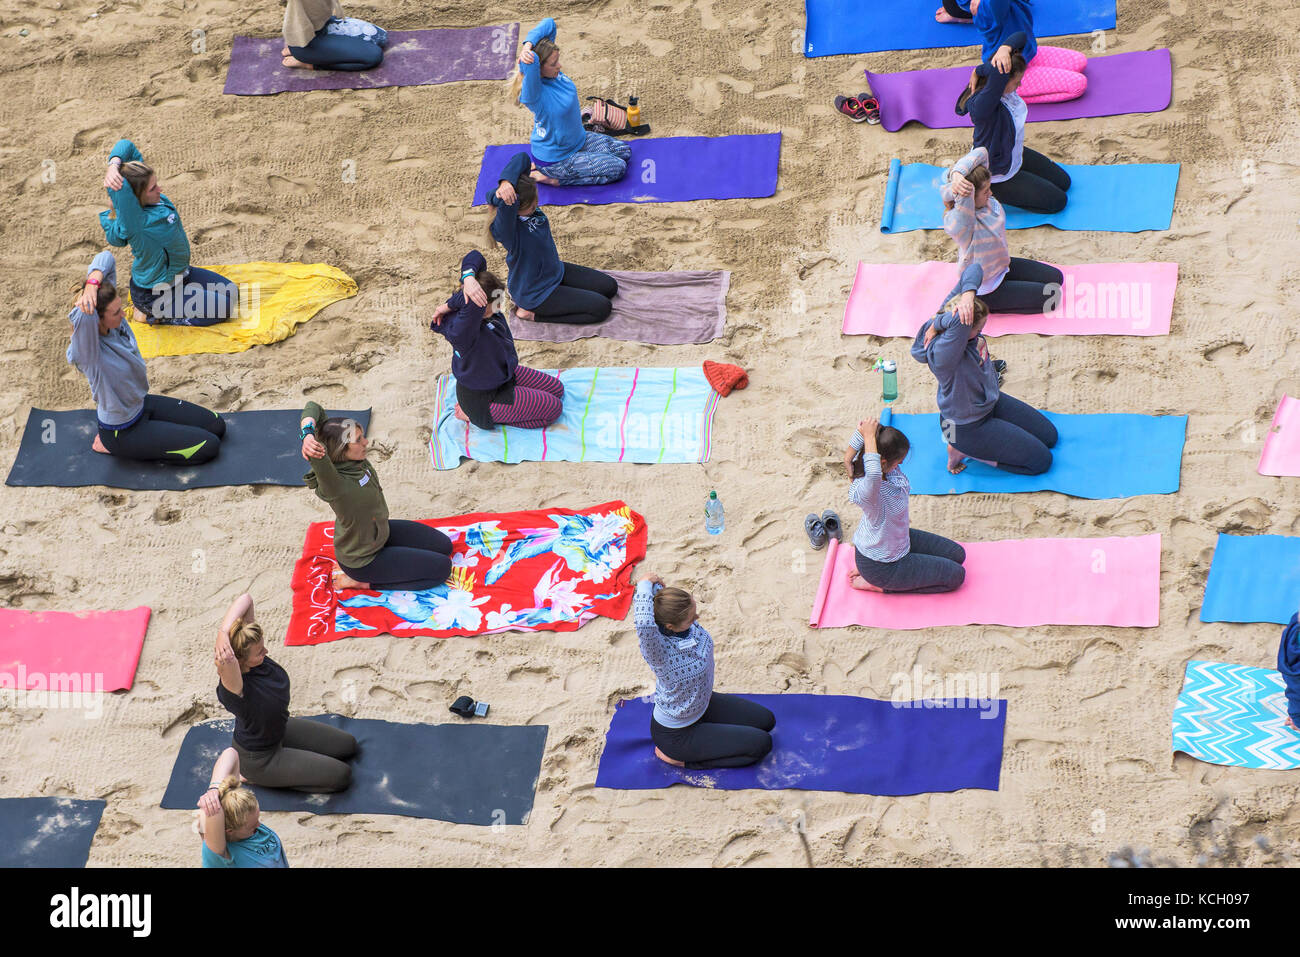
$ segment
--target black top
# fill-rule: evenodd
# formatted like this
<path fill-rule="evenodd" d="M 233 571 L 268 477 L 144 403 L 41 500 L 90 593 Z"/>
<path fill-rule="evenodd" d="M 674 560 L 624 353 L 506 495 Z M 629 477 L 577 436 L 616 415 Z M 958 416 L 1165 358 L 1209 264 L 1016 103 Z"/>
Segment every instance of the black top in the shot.
<path fill-rule="evenodd" d="M 267 657 L 260 665 L 243 674 L 243 695 L 237 696 L 218 683 L 217 698 L 235 717 L 234 742 L 241 748 L 248 751 L 263 751 L 275 748 L 282 742 L 289 714 L 290 683 L 287 671 Z"/>

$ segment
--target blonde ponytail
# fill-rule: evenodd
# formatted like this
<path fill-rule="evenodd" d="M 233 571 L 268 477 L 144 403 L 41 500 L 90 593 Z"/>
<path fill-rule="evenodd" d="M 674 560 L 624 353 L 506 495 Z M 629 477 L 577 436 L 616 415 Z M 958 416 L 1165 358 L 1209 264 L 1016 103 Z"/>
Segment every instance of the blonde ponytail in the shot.
<path fill-rule="evenodd" d="M 260 809 L 255 795 L 252 790 L 242 787 L 238 775 L 230 775 L 221 782 L 218 788 L 218 798 L 222 808 L 225 829 L 229 832 L 238 832 L 247 824 L 252 815 Z"/>

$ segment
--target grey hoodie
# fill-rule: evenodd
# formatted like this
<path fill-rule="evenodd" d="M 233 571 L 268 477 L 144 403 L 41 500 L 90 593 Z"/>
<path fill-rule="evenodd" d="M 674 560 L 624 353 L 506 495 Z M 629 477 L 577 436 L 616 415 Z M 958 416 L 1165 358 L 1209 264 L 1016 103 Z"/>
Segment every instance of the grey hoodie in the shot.
<path fill-rule="evenodd" d="M 998 379 L 983 336 L 969 337 L 970 328 L 962 324 L 957 312 L 940 312 L 920 326 L 910 352 L 916 360 L 929 366 L 938 383 L 937 400 L 941 423 L 964 425 L 979 421 L 991 411 L 1000 396 Z M 977 289 L 982 280 L 982 269 L 978 263 L 972 263 L 964 271 L 958 284 L 945 300 L 963 292 Z M 932 326 L 939 331 L 927 348 L 924 344 L 925 334 Z"/>

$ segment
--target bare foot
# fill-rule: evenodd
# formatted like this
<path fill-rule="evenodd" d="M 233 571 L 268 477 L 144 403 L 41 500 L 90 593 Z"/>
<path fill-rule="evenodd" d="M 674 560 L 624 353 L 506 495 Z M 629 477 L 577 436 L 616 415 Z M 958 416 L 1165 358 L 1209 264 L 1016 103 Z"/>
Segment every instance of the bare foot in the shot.
<path fill-rule="evenodd" d="M 883 589 L 868 582 L 864 579 L 856 569 L 852 569 L 849 574 L 849 583 L 851 587 L 855 589 L 879 593 L 883 593 Z"/>
<path fill-rule="evenodd" d="M 675 760 L 668 757 L 657 747 L 655 749 L 655 755 L 662 761 L 673 766 L 680 767 L 685 767 L 684 762 Z"/>
<path fill-rule="evenodd" d="M 340 568 L 336 568 L 332 575 L 332 581 L 333 587 L 337 590 L 360 589 L 369 589 L 369 584 L 356 581 L 348 575 Z"/>
<path fill-rule="evenodd" d="M 536 182 L 552 186 L 558 186 L 559 182 L 557 179 L 547 176 L 537 169 L 533 169 L 530 173 L 530 177 Z"/>
<path fill-rule="evenodd" d="M 313 65 L 305 63 L 290 55 L 285 55 L 282 60 L 282 64 L 286 67 L 304 69 L 314 69 Z"/>
<path fill-rule="evenodd" d="M 105 454 L 111 454 L 103 444 L 97 432 L 92 444 L 92 449 L 93 451 Z"/>
<path fill-rule="evenodd" d="M 458 402 L 454 408 L 454 418 L 463 422 L 469 422 L 467 415 L 464 412 Z"/>
<path fill-rule="evenodd" d="M 935 12 L 935 21 L 942 23 L 970 23 L 970 20 L 961 19 L 951 16 L 942 6 Z"/>
<path fill-rule="evenodd" d="M 516 307 L 515 313 L 518 318 L 524 320 L 534 320 L 535 316 L 535 312 L 518 307 Z"/>
<path fill-rule="evenodd" d="M 953 475 L 959 474 L 966 468 L 965 455 L 957 450 L 950 443 L 947 447 L 948 451 L 948 471 Z"/>
<path fill-rule="evenodd" d="M 286 46 L 282 48 L 280 56 L 287 57 L 291 55 L 289 48 L 286 44 Z"/>

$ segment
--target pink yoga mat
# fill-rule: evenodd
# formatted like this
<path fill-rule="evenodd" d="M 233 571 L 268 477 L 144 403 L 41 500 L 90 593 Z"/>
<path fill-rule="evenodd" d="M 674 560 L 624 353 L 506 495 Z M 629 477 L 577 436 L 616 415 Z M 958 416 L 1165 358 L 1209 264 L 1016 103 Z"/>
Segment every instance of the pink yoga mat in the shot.
<path fill-rule="evenodd" d="M 987 336 L 1022 334 L 1157 336 L 1169 334 L 1178 263 L 1149 262 L 1060 266 L 1065 275 L 1056 311 L 1048 314 L 1015 315 L 994 313 L 984 329 Z M 842 333 L 849 335 L 873 335 L 883 337 L 914 337 L 921 325 L 938 311 L 959 277 L 955 263 L 931 262 L 917 264 L 891 265 L 860 263 L 845 311 Z"/>
<path fill-rule="evenodd" d="M 114 691 L 128 689 L 132 686 L 152 609 L 143 606 L 131 610 L 100 612 L 32 612 L 14 609 L 0 609 L 0 687 L 17 687 L 20 683 L 28 690 L 49 690 Z M 75 689 L 60 677 L 73 675 L 82 679 Z M 83 679 L 91 675 L 89 686 Z"/>
<path fill-rule="evenodd" d="M 1300 401 L 1284 394 L 1276 410 L 1269 433 L 1266 437 L 1257 470 L 1260 474 L 1275 476 L 1300 476 Z"/>
<path fill-rule="evenodd" d="M 907 630 L 950 625 L 993 624 L 1024 627 L 1050 624 L 1155 627 L 1159 618 L 1160 534 L 1142 536 L 1087 539 L 1051 538 L 964 543 L 966 578 L 955 592 L 921 595 L 874 593 L 852 589 L 847 576 L 855 566 L 855 549 L 851 542 L 831 541 L 809 624 L 815 627 L 841 627 L 858 624 L 884 629 Z"/>

